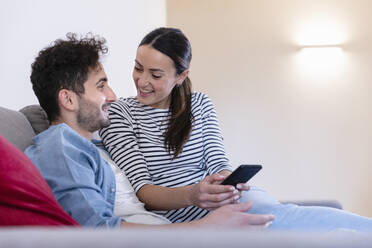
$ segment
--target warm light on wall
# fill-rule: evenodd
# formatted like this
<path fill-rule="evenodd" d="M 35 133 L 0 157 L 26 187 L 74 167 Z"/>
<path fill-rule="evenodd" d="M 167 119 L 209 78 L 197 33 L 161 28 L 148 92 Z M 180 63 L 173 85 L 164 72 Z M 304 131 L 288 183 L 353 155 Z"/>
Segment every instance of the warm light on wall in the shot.
<path fill-rule="evenodd" d="M 297 44 L 301 46 L 332 46 L 341 45 L 345 43 L 347 39 L 346 31 L 341 22 L 339 22 L 330 18 L 317 18 L 317 20 L 309 21 L 298 25 L 297 32 L 295 39 Z"/>
<path fill-rule="evenodd" d="M 316 21 L 312 20 L 305 23 L 298 23 L 297 28 L 297 35 L 294 40 L 300 49 L 298 54 L 296 54 L 296 64 L 299 66 L 300 72 L 304 73 L 308 77 L 319 79 L 328 79 L 338 75 L 343 68 L 345 61 L 345 54 L 342 45 L 344 45 L 347 40 L 346 32 L 342 23 L 335 20 L 330 17 L 326 18 L 320 18 L 318 17 Z"/>
<path fill-rule="evenodd" d="M 341 47 L 323 46 L 318 46 L 312 47 L 306 46 L 301 49 L 297 57 L 297 62 L 302 72 L 307 74 L 307 76 L 318 77 L 332 77 L 339 72 L 342 68 L 345 62 L 344 56 L 345 55 Z"/>

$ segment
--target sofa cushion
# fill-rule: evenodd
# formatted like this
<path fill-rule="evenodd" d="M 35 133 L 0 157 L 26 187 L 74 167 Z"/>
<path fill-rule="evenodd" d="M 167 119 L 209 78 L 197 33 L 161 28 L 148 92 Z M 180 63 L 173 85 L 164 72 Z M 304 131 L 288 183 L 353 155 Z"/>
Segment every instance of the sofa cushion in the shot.
<path fill-rule="evenodd" d="M 36 225 L 40 226 L 49 225 L 78 225 L 76 221 L 71 218 L 62 208 L 55 199 L 51 190 L 38 170 L 23 152 L 8 142 L 0 135 L 0 225 L 6 226 L 15 225 Z"/>
<path fill-rule="evenodd" d="M 39 106 L 41 105 L 30 105 L 23 108 L 19 110 L 20 112 L 24 114 L 30 123 L 35 133 L 35 134 L 39 134 L 41 132 L 45 130 L 49 127 L 49 121 L 46 112 Z"/>
<path fill-rule="evenodd" d="M 1 107 L 0 108 L 0 134 L 11 143 L 16 146 L 23 151 L 25 149 L 32 143 L 32 139 L 35 134 L 30 124 L 24 115 L 20 112 Z"/>

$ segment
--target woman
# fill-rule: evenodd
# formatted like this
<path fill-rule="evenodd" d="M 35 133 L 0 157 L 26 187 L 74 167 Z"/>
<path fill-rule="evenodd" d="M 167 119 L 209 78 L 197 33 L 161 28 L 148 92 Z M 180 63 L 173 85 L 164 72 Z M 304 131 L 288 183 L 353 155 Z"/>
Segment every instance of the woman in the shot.
<path fill-rule="evenodd" d="M 123 170 L 137 193 L 140 200 L 144 202 L 147 208 L 162 214 L 172 222 L 176 223 L 198 219 L 208 214 L 209 210 L 238 201 L 252 201 L 254 207 L 248 212 L 271 214 L 276 215 L 271 229 L 322 230 L 331 230 L 337 228 L 347 228 L 372 231 L 372 220 L 335 209 L 316 207 L 301 207 L 294 205 L 282 205 L 265 192 L 256 188 L 251 189 L 245 184 L 240 184 L 236 187 L 218 184 L 232 171 L 225 153 L 215 109 L 209 98 L 201 93 L 191 92 L 191 82 L 188 77 L 191 54 L 190 42 L 180 30 L 171 28 L 159 28 L 147 34 L 138 47 L 133 74 L 133 78 L 137 89 L 137 96 L 119 100 L 111 105 L 109 113 L 111 125 L 100 132 L 106 148 L 119 168 Z"/>

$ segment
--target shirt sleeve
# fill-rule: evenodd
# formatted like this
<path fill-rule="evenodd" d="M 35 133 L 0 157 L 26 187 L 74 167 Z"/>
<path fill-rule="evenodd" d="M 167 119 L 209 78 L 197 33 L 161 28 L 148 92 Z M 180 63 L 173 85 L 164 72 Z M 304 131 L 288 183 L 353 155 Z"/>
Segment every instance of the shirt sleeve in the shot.
<path fill-rule="evenodd" d="M 107 188 L 106 192 L 102 192 L 102 185 L 108 182 L 106 180 L 112 180 L 109 185 L 115 187 L 115 181 L 112 181 L 113 177 L 103 167 L 105 164 L 98 165 L 96 161 L 101 158 L 89 152 L 86 152 L 81 148 L 85 146 L 78 142 L 68 142 L 65 140 L 71 140 L 71 137 L 59 137 L 55 136 L 48 139 L 54 139 L 53 144 L 47 142 L 41 146 L 32 148 L 27 150 L 27 154 L 39 169 L 51 188 L 57 200 L 67 213 L 79 223 L 84 226 L 97 227 L 105 227 L 110 228 L 115 227 L 119 227 L 122 219 L 113 215 L 113 204 L 104 197 L 105 193 L 111 191 Z M 112 188 L 113 195 L 116 189 Z M 87 144 L 90 141 L 86 140 Z"/>
<path fill-rule="evenodd" d="M 205 95 L 201 93 L 201 99 L 202 129 L 203 135 L 204 157 L 208 174 L 209 175 L 219 172 L 223 170 L 227 170 L 232 171 L 232 168 L 227 157 L 225 152 L 225 148 L 223 142 L 223 138 L 219 124 L 215 108 L 213 104 L 209 98 Z"/>
<path fill-rule="evenodd" d="M 117 101 L 111 105 L 109 110 L 110 126 L 101 130 L 100 135 L 106 148 L 112 159 L 120 169 L 124 171 L 131 184 L 136 192 L 143 186 L 146 184 L 153 184 L 150 174 L 147 167 L 145 159 L 139 147 L 135 131 L 134 130 L 135 122 L 132 117 L 129 107 L 124 101 Z"/>

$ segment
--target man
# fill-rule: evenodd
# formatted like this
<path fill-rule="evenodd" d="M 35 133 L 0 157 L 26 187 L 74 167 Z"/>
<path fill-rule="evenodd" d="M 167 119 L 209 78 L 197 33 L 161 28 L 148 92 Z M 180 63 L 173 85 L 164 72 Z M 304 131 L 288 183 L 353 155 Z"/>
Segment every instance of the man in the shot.
<path fill-rule="evenodd" d="M 108 84 L 107 77 L 102 66 L 99 61 L 100 55 L 105 54 L 107 50 L 104 39 L 88 36 L 79 40 L 75 34 L 67 34 L 67 40 L 58 40 L 51 46 L 41 51 L 32 66 L 31 83 L 41 106 L 47 112 L 51 127 L 34 138 L 34 145 L 30 146 L 25 152 L 39 169 L 51 188 L 60 205 L 80 224 L 84 226 L 105 227 L 170 227 L 166 225 L 145 225 L 129 223 L 122 218 L 113 214 L 116 187 L 114 174 L 108 164 L 102 158 L 97 148 L 91 141 L 93 132 L 109 124 L 107 110 L 111 102 L 115 101 L 116 96 Z M 274 217 L 270 215 L 254 215 L 243 213 L 250 209 L 251 203 L 227 205 L 216 210 L 208 216 L 200 220 L 188 223 L 170 224 L 174 227 L 237 227 L 264 228 Z"/>

